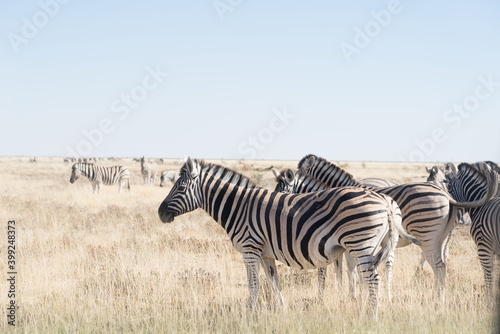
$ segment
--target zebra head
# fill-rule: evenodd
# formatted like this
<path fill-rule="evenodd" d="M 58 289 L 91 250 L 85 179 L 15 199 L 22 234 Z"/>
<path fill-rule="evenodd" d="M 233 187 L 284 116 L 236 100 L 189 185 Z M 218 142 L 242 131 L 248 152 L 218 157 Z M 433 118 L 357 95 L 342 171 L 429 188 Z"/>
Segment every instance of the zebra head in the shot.
<path fill-rule="evenodd" d="M 314 166 L 315 167 L 317 161 L 316 156 L 312 154 L 309 154 L 304 157 L 301 160 L 298 165 L 298 167 L 299 171 L 313 175 L 315 174 L 311 173 L 312 170 Z"/>
<path fill-rule="evenodd" d="M 457 173 L 446 173 L 446 181 L 448 184 L 448 191 L 454 198 L 460 201 L 473 201 L 485 196 L 485 195 L 489 190 L 488 184 L 490 180 L 490 175 L 492 172 L 488 165 L 484 163 L 478 163 L 474 165 L 463 163 L 458 166 Z"/>
<path fill-rule="evenodd" d="M 200 174 L 200 167 L 197 162 L 188 157 L 180 171 L 180 175 L 178 179 L 175 183 L 167 197 L 163 201 L 158 210 L 159 217 L 163 223 L 169 223 L 173 221 L 175 217 L 194 210 L 200 207 L 202 199 L 199 172 Z"/>
<path fill-rule="evenodd" d="M 437 182 L 441 182 L 445 180 L 446 177 L 444 172 L 442 168 L 435 166 L 433 166 L 430 170 L 427 166 L 426 169 L 427 173 L 429 173 L 429 176 L 428 176 L 426 181 L 429 182 L 433 181 Z"/>
<path fill-rule="evenodd" d="M 80 177 L 81 173 L 80 169 L 79 169 L 77 164 L 75 162 L 72 167 L 72 173 L 70 179 L 70 183 L 73 183 Z"/>
<path fill-rule="evenodd" d="M 294 193 L 295 178 L 295 174 L 293 170 L 289 169 L 283 170 L 281 173 L 275 169 L 271 169 L 275 177 L 277 182 L 278 182 L 274 191 L 279 192 L 290 193 Z"/>

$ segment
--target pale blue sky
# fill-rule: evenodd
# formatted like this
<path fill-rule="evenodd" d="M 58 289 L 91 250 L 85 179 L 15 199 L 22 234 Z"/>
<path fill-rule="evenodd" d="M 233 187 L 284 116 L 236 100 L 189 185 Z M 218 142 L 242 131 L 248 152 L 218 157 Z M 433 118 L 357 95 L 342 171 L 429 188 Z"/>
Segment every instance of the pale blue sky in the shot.
<path fill-rule="evenodd" d="M 400 161 L 457 161 L 500 160 L 500 3 L 496 1 L 326 1 L 239 1 L 235 0 L 175 1 L 66 1 L 49 0 L 16 2 L 0 0 L 0 134 L 0 155 L 47 156 L 89 155 L 94 156 L 125 156 L 218 158 L 299 159 L 309 152 L 334 160 Z"/>

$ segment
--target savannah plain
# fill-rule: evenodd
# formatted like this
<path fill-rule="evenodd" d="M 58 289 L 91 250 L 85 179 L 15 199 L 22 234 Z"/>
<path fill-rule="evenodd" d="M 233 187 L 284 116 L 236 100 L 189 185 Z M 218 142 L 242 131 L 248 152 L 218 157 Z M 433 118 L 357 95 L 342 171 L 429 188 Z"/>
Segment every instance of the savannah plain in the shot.
<path fill-rule="evenodd" d="M 62 158 L 38 158 L 36 163 L 29 158 L 3 157 L 0 161 L 1 206 L 0 271 L 0 333 L 279 333 L 488 333 L 495 331 L 496 314 L 486 305 L 483 290 L 484 282 L 475 247 L 467 226 L 457 226 L 450 244 L 445 305 L 438 303 L 433 292 L 434 277 L 428 263 L 418 275 L 416 269 L 420 259 L 420 249 L 414 245 L 396 250 L 393 274 L 393 301 L 389 304 L 385 288 L 384 265 L 379 266 L 382 282 L 378 322 L 371 321 L 365 313 L 367 292 L 359 283 L 357 299 L 348 298 L 347 276 L 345 272 L 343 290 L 340 295 L 331 267 L 328 272 L 324 304 L 317 301 L 317 271 L 301 271 L 279 264 L 278 269 L 283 295 L 287 304 L 286 311 L 276 306 L 262 269 L 260 273 L 259 306 L 253 313 L 247 309 L 248 295 L 246 271 L 240 254 L 234 250 L 224 230 L 203 211 L 199 210 L 178 217 L 170 224 L 161 224 L 156 211 L 172 185 L 150 187 L 142 185 L 139 163 L 126 158 L 119 162 L 101 161 L 103 165 L 121 164 L 129 168 L 131 192 L 118 194 L 118 186 L 103 186 L 102 196 L 93 195 L 89 181 L 83 176 L 70 185 L 71 163 L 64 163 Z M 399 182 L 424 182 L 426 177 L 425 164 L 361 162 L 337 162 L 356 178 L 379 177 Z M 273 189 L 276 184 L 271 171 L 257 170 L 271 166 L 296 169 L 297 161 L 253 161 L 209 160 L 245 174 L 262 187 Z M 16 327 L 7 325 L 8 285 L 7 278 L 7 223 L 10 219 L 16 221 Z M 180 169 L 183 160 L 166 160 L 158 169 Z"/>

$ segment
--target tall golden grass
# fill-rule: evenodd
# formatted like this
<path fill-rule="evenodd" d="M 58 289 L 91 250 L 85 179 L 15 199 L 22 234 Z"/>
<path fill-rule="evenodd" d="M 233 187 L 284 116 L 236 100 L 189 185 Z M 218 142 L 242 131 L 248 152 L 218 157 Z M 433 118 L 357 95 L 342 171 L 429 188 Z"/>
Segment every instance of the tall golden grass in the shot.
<path fill-rule="evenodd" d="M 1 222 L 4 237 L 1 242 L 0 281 L 2 303 L 0 332 L 39 333 L 100 333 L 113 332 L 152 333 L 339 333 L 366 332 L 389 333 L 488 333 L 494 331 L 496 315 L 485 303 L 482 272 L 467 227 L 458 227 L 451 242 L 445 305 L 438 303 L 433 293 L 433 274 L 428 264 L 420 275 L 414 275 L 420 256 L 419 247 L 411 246 L 396 250 L 392 304 L 387 301 L 385 287 L 382 285 L 378 321 L 374 322 L 367 317 L 365 310 L 367 291 L 363 289 L 355 300 L 347 297 L 347 279 L 344 273 L 343 298 L 339 295 L 333 275 L 329 272 L 324 304 L 317 302 L 317 276 L 315 271 L 299 271 L 282 265 L 278 267 L 283 294 L 288 307 L 285 311 L 276 306 L 262 270 L 258 310 L 251 312 L 247 309 L 248 295 L 246 274 L 241 255 L 234 250 L 225 232 L 205 213 L 199 210 L 179 217 L 171 224 L 163 225 L 157 215 L 158 206 L 171 188 L 147 187 L 141 184 L 139 163 L 128 160 L 119 163 L 129 167 L 131 174 L 131 192 L 118 195 L 118 186 L 103 187 L 102 196 L 93 195 L 90 183 L 84 178 L 70 185 L 70 164 L 64 164 L 61 159 L 38 159 L 37 164 L 18 158 L 1 158 L 0 162 Z M 373 176 L 387 177 L 401 182 L 422 181 L 425 171 L 422 165 L 409 165 L 393 163 L 350 163 L 342 164 L 358 178 Z M 7 221 L 13 219 L 17 222 L 16 259 L 18 275 L 16 301 L 18 306 L 15 329 L 7 324 Z M 274 188 L 271 172 L 257 171 L 235 161 L 214 161 L 238 170 L 258 181 L 263 187 Z M 278 166 L 295 168 L 297 162 L 278 162 L 255 162 L 253 167 Z M 168 169 L 181 167 L 181 161 L 169 160 L 163 167 Z M 384 285 L 384 270 L 382 265 L 380 271 Z"/>

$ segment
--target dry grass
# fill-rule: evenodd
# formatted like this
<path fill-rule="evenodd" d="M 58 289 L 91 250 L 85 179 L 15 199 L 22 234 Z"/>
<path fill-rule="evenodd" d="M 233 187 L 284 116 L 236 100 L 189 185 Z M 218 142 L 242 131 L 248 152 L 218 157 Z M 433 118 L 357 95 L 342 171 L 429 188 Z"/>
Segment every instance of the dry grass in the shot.
<path fill-rule="evenodd" d="M 446 305 L 436 304 L 432 291 L 433 275 L 428 264 L 421 275 L 415 277 L 415 269 L 419 259 L 419 249 L 414 246 L 396 250 L 393 287 L 394 303 L 388 304 L 383 286 L 378 322 L 373 323 L 363 315 L 364 297 L 353 300 L 339 297 L 333 275 L 328 276 L 325 304 L 317 304 L 317 277 L 314 271 L 299 271 L 279 265 L 283 294 L 288 305 L 288 310 L 277 309 L 262 271 L 259 309 L 255 312 L 247 311 L 248 294 L 245 269 L 240 254 L 235 251 L 225 233 L 209 216 L 199 210 L 176 219 L 173 224 L 163 225 L 157 216 L 157 208 L 170 189 L 141 185 L 139 163 L 126 160 L 120 163 L 130 167 L 132 193 L 117 195 L 118 186 L 104 187 L 101 198 L 92 194 L 90 183 L 85 179 L 69 184 L 70 166 L 59 159 L 38 159 L 37 164 L 15 158 L 1 158 L 0 162 L 1 207 L 0 216 L 5 237 L 8 219 L 15 219 L 17 223 L 18 310 L 16 332 L 31 333 L 90 333 L 97 332 L 172 333 L 182 332 L 209 333 L 332 333 L 336 332 L 419 333 L 492 333 L 495 318 L 483 302 L 483 280 L 474 245 L 464 227 L 457 229 L 451 245 Z M 422 165 L 349 162 L 342 165 L 358 178 L 373 176 L 391 178 L 397 181 L 422 181 L 425 171 Z M 295 168 L 297 162 L 248 162 L 244 165 L 235 161 L 214 161 L 236 169 L 255 179 L 264 187 L 274 188 L 273 173 L 250 168 L 274 166 Z M 1 244 L 0 279 L 2 308 L 0 332 L 12 331 L 6 320 L 7 291 L 6 262 L 7 238 Z M 180 168 L 181 161 L 169 161 L 158 169 Z M 348 288 L 344 283 L 344 297 Z"/>

